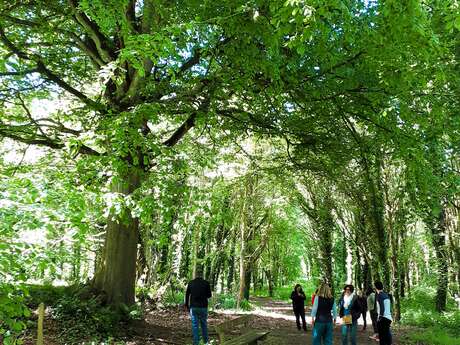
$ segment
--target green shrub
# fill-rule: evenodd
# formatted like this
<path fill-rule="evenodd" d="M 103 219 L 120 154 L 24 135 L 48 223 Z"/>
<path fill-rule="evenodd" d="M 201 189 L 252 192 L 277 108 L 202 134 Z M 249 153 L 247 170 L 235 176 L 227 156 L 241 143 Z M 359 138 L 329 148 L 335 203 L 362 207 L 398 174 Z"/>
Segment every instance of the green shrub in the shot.
<path fill-rule="evenodd" d="M 211 306 L 215 309 L 229 310 L 230 309 L 236 309 L 237 305 L 237 300 L 234 295 L 228 294 L 220 294 L 215 296 L 216 297 L 212 300 L 212 304 Z"/>
<path fill-rule="evenodd" d="M 54 306 L 62 298 L 67 294 L 71 294 L 71 288 L 64 286 L 60 286 L 58 287 L 50 285 L 27 285 L 28 295 L 26 302 L 28 306 L 32 309 L 37 309 L 39 304 L 43 303 L 47 306 Z"/>
<path fill-rule="evenodd" d="M 289 301 L 290 297 L 295 285 L 298 283 L 301 284 L 302 288 L 305 293 L 307 297 L 307 304 L 310 296 L 314 292 L 317 287 L 316 281 L 299 281 L 282 287 L 278 287 L 274 289 L 272 298 L 276 300 Z M 254 295 L 260 297 L 269 297 L 268 288 L 264 288 L 254 292 Z"/>
<path fill-rule="evenodd" d="M 293 290 L 293 286 L 287 286 L 283 287 L 280 287 L 274 290 L 273 298 L 277 300 L 289 301 L 290 299 L 291 294 Z"/>
<path fill-rule="evenodd" d="M 178 291 L 173 291 L 169 288 L 168 290 L 163 296 L 161 303 L 166 306 L 174 306 L 181 305 L 185 303 L 185 296 L 184 292 L 180 290 Z"/>
<path fill-rule="evenodd" d="M 244 299 L 240 302 L 240 309 L 245 311 L 249 311 L 253 309 L 252 305 L 251 304 L 248 300 Z"/>
<path fill-rule="evenodd" d="M 220 294 L 215 296 L 215 298 L 211 300 L 211 307 L 214 309 L 228 310 L 237 308 L 237 299 L 234 295 L 228 294 Z M 240 304 L 240 310 L 249 311 L 254 309 L 252 304 L 248 301 L 247 300 L 243 300 Z"/>
<path fill-rule="evenodd" d="M 438 313 L 435 309 L 435 288 L 427 284 L 421 284 L 413 289 L 410 296 L 403 299 L 401 309 L 403 312 L 401 318 L 403 324 L 415 326 L 423 328 L 443 329 L 445 334 L 447 332 L 455 336 L 460 337 L 460 311 L 457 309 L 452 308 L 455 304 L 449 303 L 450 310 L 443 313 Z"/>
<path fill-rule="evenodd" d="M 96 340 L 102 339 L 107 337 L 113 335 L 114 331 L 118 329 L 118 325 L 123 316 L 120 312 L 116 312 L 107 306 L 103 306 L 97 298 L 91 298 L 87 300 L 82 300 L 78 297 L 74 295 L 66 295 L 59 300 L 52 309 L 52 317 L 56 320 L 59 327 L 60 336 L 65 339 L 70 343 L 74 342 L 81 342 L 82 338 L 90 338 Z"/>
<path fill-rule="evenodd" d="M 0 339 L 3 338 L 2 344 L 7 345 L 16 344 L 19 336 L 26 327 L 25 318 L 29 317 L 31 314 L 25 303 L 25 299 L 27 295 L 27 290 L 23 287 L 18 287 L 11 284 L 4 284 L 0 284 Z"/>

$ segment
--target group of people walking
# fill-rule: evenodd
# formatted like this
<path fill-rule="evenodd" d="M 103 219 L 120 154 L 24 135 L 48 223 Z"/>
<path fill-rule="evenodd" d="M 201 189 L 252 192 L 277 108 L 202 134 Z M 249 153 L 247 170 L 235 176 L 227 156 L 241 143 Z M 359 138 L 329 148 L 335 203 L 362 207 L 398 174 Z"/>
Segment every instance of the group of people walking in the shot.
<path fill-rule="evenodd" d="M 380 342 L 381 345 L 392 345 L 392 339 L 390 327 L 392 322 L 391 309 L 391 303 L 389 295 L 384 292 L 382 282 L 376 281 L 374 284 L 374 289 L 369 289 L 366 294 L 356 294 L 354 290 L 354 286 L 350 284 L 345 285 L 337 304 L 333 297 L 330 286 L 326 283 L 322 283 L 315 292 L 312 297 L 312 308 L 311 312 L 313 331 L 313 345 L 331 345 L 333 340 L 333 325 L 336 323 L 337 315 L 341 318 L 341 331 L 342 345 L 356 345 L 358 319 L 363 316 L 364 323 L 363 330 L 365 330 L 367 325 L 366 321 L 367 311 L 370 312 L 374 333 L 370 338 Z M 307 331 L 307 326 L 305 318 L 305 305 L 306 295 L 298 283 L 291 294 L 292 303 L 298 329 Z"/>

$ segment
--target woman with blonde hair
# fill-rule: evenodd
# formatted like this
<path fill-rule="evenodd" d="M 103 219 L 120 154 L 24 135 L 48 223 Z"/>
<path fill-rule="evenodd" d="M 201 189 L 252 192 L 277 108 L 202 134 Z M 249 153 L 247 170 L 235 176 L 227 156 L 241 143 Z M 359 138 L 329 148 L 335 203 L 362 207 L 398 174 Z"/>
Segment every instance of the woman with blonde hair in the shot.
<path fill-rule="evenodd" d="M 336 319 L 336 305 L 330 288 L 327 283 L 321 283 L 318 289 L 318 292 L 315 297 L 311 314 L 313 329 L 313 345 L 331 345 L 333 336 L 333 322 L 335 325 Z"/>

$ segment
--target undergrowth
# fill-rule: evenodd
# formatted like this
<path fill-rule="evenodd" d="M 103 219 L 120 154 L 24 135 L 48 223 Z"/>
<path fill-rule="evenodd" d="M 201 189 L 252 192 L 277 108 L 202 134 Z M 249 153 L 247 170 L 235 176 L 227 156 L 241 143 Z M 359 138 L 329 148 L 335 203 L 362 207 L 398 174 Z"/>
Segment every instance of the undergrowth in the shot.
<path fill-rule="evenodd" d="M 425 284 L 421 284 L 413 289 L 409 297 L 403 298 L 401 308 L 403 312 L 401 319 L 401 324 L 416 327 L 418 330 L 408 334 L 407 339 L 408 343 L 419 345 L 460 345 L 460 311 L 456 307 L 453 300 L 449 299 L 446 312 L 438 313 L 435 309 L 435 288 Z"/>
<path fill-rule="evenodd" d="M 57 334 L 62 341 L 67 344 L 101 344 L 108 343 L 113 344 L 112 339 L 117 338 L 123 334 L 124 325 L 132 320 L 142 318 L 142 313 L 140 308 L 137 304 L 131 307 L 123 306 L 116 310 L 104 304 L 101 299 L 92 295 L 80 287 L 72 287 L 58 288 L 50 286 L 40 287 L 32 287 L 30 290 L 30 296 L 28 300 L 28 305 L 34 309 L 42 302 L 46 305 L 49 314 L 55 322 Z"/>

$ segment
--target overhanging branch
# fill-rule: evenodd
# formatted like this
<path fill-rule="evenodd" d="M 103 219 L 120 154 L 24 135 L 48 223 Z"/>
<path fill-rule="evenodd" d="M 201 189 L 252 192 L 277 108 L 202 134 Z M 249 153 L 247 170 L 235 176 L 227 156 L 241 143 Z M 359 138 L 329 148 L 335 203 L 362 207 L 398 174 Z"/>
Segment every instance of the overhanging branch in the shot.
<path fill-rule="evenodd" d="M 0 39 L 7 48 L 18 57 L 28 61 L 35 62 L 37 67 L 36 70 L 45 77 L 73 95 L 80 99 L 81 101 L 95 110 L 102 110 L 103 106 L 99 103 L 92 100 L 80 91 L 76 89 L 66 82 L 61 78 L 49 69 L 47 67 L 43 62 L 41 57 L 35 55 L 31 56 L 26 53 L 16 46 L 6 35 L 4 30 L 2 26 L 0 26 Z"/>
<path fill-rule="evenodd" d="M 170 147 L 174 146 L 181 138 L 185 136 L 185 135 L 195 124 L 195 120 L 197 116 L 197 112 L 193 112 L 182 125 L 178 128 L 176 130 L 167 140 L 163 142 L 163 145 Z"/>

